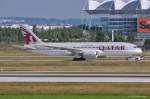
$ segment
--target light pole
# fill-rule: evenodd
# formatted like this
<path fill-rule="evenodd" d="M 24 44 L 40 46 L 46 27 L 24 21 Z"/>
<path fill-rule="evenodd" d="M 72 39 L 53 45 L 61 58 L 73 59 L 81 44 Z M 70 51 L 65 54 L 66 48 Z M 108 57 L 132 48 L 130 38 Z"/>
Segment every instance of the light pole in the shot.
<path fill-rule="evenodd" d="M 114 42 L 114 30 L 112 30 L 112 42 Z"/>

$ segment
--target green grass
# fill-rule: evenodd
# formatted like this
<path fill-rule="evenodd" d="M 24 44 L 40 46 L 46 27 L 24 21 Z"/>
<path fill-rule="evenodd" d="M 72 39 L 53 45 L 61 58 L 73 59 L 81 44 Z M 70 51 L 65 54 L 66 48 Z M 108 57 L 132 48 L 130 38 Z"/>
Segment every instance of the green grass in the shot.
<path fill-rule="evenodd" d="M 94 94 L 96 95 L 92 94 L 87 95 L 85 94 L 59 94 L 61 95 L 57 94 L 51 94 L 53 95 L 45 94 L 3 94 L 5 95 L 0 95 L 0 99 L 149 99 L 150 97 L 150 96 L 139 96 L 133 95 L 129 96 L 125 95 L 104 95 Z"/>
<path fill-rule="evenodd" d="M 32 52 L 18 49 L 0 49 L 0 55 L 3 56 L 35 56 L 42 55 L 37 53 L 32 53 Z"/>
<path fill-rule="evenodd" d="M 25 93 L 31 94 L 35 93 L 34 94 L 38 93 L 43 94 L 105 94 L 105 93 L 109 94 L 113 94 L 130 95 L 146 95 L 150 95 L 150 83 L 8 83 L 4 82 L 6 83 L 0 83 L 0 93 L 7 94 L 27 94 Z"/>
<path fill-rule="evenodd" d="M 148 51 L 144 51 L 143 55 L 146 56 L 150 56 L 150 50 L 146 50 Z"/>
<path fill-rule="evenodd" d="M 1 73 L 3 71 L 89 71 L 98 72 L 105 73 L 103 72 L 109 73 L 107 72 L 114 73 L 149 73 L 150 71 L 150 61 L 133 62 L 125 61 L 112 61 L 94 60 L 88 61 L 74 62 L 70 60 L 58 58 L 57 60 L 49 58 L 49 61 L 42 61 L 43 60 L 38 58 L 36 59 L 40 60 L 42 60 L 41 61 L 35 61 L 37 62 L 31 61 L 19 61 L 18 62 L 16 58 L 15 60 L 17 61 L 2 61 L 0 63 L 0 69 Z M 28 58 L 31 60 L 34 60 L 30 58 Z M 19 60 L 21 60 L 22 59 L 17 59 Z"/>

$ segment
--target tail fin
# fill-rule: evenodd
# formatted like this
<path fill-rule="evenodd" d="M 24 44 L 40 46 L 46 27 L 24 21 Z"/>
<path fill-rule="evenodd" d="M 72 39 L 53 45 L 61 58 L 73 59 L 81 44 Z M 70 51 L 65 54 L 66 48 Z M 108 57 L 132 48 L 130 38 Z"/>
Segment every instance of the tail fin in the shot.
<path fill-rule="evenodd" d="M 43 42 L 31 31 L 32 30 L 27 27 L 28 26 L 22 25 L 20 25 L 21 32 L 23 33 L 24 41 L 25 45 L 28 45 L 41 43 Z"/>

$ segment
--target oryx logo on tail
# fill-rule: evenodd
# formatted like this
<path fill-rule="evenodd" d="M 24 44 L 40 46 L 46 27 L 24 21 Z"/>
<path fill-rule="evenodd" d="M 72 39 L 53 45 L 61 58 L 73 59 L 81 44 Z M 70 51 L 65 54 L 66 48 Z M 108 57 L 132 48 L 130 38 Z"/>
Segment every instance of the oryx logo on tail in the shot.
<path fill-rule="evenodd" d="M 41 41 L 31 30 L 26 27 L 22 25 L 20 25 L 20 28 L 23 34 L 25 44 L 28 45 L 37 43 L 41 43 Z"/>
<path fill-rule="evenodd" d="M 35 37 L 33 35 L 32 36 L 30 32 L 25 29 L 26 28 L 21 27 L 21 30 L 23 33 L 24 40 L 27 45 L 32 44 L 30 43 L 35 43 L 37 41 Z"/>

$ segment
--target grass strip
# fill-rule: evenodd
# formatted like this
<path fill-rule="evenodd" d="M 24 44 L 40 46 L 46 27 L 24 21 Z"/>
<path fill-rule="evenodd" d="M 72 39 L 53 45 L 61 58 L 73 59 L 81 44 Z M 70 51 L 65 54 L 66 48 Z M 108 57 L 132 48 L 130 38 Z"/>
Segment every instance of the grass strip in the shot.
<path fill-rule="evenodd" d="M 24 94 L 22 93 L 34 94 L 38 93 L 39 94 L 74 94 L 106 94 L 104 93 L 111 94 L 115 94 L 132 95 L 150 95 L 150 83 L 0 83 L 0 94 Z"/>

